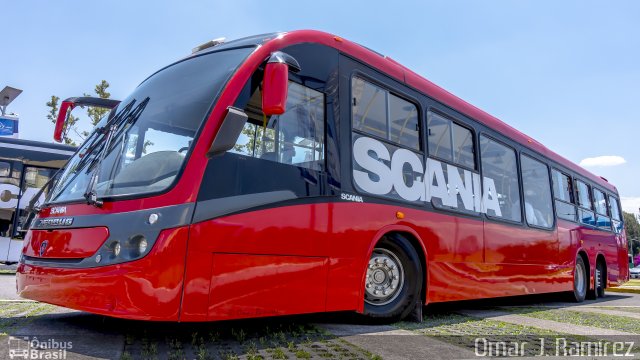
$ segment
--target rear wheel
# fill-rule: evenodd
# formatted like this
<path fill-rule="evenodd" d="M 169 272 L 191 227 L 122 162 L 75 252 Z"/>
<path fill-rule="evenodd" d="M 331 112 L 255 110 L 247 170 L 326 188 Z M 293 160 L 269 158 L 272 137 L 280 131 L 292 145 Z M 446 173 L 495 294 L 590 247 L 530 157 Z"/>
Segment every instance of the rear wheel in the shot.
<path fill-rule="evenodd" d="M 579 254 L 576 259 L 574 271 L 573 291 L 572 298 L 575 302 L 583 302 L 587 294 L 588 284 L 588 280 L 589 278 L 587 274 L 586 267 L 582 258 Z"/>
<path fill-rule="evenodd" d="M 604 265 L 602 261 L 597 263 L 594 277 L 595 279 L 594 284 L 595 282 L 595 296 L 601 298 L 605 296 L 606 280 L 607 276 L 606 275 L 606 270 Z"/>
<path fill-rule="evenodd" d="M 364 286 L 365 301 L 364 314 L 379 322 L 391 322 L 399 320 L 407 316 L 415 306 L 422 290 L 422 269 L 420 259 L 410 242 L 404 236 L 393 234 L 384 237 L 375 247 L 367 264 L 367 269 Z"/>

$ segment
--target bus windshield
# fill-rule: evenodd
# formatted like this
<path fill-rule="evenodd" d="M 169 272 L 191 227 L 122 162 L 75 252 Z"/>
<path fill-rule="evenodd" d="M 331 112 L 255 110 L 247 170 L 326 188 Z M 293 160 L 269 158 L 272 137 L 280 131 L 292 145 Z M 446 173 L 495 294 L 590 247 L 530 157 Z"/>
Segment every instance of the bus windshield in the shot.
<path fill-rule="evenodd" d="M 97 198 L 126 195 L 138 195 L 158 192 L 168 189 L 175 181 L 183 166 L 186 155 L 190 152 L 196 133 L 211 109 L 213 101 L 236 69 L 254 48 L 237 48 L 228 50 L 208 53 L 174 64 L 156 73 L 146 80 L 127 98 L 101 120 L 79 150 L 70 160 L 47 202 L 56 203 L 83 200 L 87 191 L 93 191 Z"/>

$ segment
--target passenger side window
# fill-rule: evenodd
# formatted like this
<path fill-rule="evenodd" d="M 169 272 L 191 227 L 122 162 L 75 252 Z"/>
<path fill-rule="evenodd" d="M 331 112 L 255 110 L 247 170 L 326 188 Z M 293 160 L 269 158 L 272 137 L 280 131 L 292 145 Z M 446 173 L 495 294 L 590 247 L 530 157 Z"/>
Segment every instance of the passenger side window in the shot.
<path fill-rule="evenodd" d="M 487 216 L 494 217 L 519 222 L 521 221 L 521 211 L 519 185 L 518 175 L 515 150 L 503 144 L 485 136 L 481 136 L 480 141 L 480 152 L 484 190 L 483 200 L 487 209 Z M 498 202 L 500 212 L 497 212 L 489 208 L 486 203 Z"/>
<path fill-rule="evenodd" d="M 401 98 L 378 86 L 372 84 L 359 77 L 352 77 L 352 113 L 353 129 L 391 141 L 404 147 L 414 150 L 420 150 L 420 128 L 417 107 L 413 104 Z"/>
<path fill-rule="evenodd" d="M 593 211 L 593 206 L 591 200 L 591 192 L 590 186 L 580 180 L 576 180 L 576 187 L 578 200 L 578 204 L 580 207 L 579 212 L 580 222 L 587 225 L 596 226 L 595 215 Z"/>
<path fill-rule="evenodd" d="M 577 221 L 577 215 L 576 206 L 572 204 L 574 203 L 572 180 L 571 177 L 554 169 L 552 172 L 553 188 L 556 201 L 555 202 L 556 211 L 559 218 L 572 221 Z"/>
<path fill-rule="evenodd" d="M 551 198 L 551 193 L 548 169 L 546 165 L 525 155 L 521 157 L 521 162 L 525 208 L 525 212 L 527 223 L 534 226 L 549 228 L 553 227 L 553 214 Z"/>
<path fill-rule="evenodd" d="M 475 169 L 475 152 L 473 134 L 470 130 L 459 125 L 450 120 L 445 117 L 433 112 L 428 112 L 428 119 L 427 132 L 429 155 L 433 157 L 442 159 L 471 169 Z"/>
<path fill-rule="evenodd" d="M 617 233 L 621 233 L 623 229 L 622 217 L 620 211 L 619 202 L 618 204 L 618 199 L 612 196 L 608 196 L 609 201 L 610 211 L 612 219 L 613 230 Z"/>
<path fill-rule="evenodd" d="M 323 93 L 290 81 L 289 84 L 286 111 L 283 115 L 274 115 L 269 118 L 254 116 L 259 111 L 252 111 L 252 106 L 260 106 L 260 92 L 258 91 L 253 95 L 247 107 L 246 111 L 250 116 L 232 152 L 262 159 L 320 171 L 324 166 L 324 97 Z"/>
<path fill-rule="evenodd" d="M 596 223 L 599 228 L 606 230 L 611 230 L 611 220 L 609 216 L 607 203 L 605 194 L 598 189 L 593 188 L 593 193 L 596 215 Z"/>

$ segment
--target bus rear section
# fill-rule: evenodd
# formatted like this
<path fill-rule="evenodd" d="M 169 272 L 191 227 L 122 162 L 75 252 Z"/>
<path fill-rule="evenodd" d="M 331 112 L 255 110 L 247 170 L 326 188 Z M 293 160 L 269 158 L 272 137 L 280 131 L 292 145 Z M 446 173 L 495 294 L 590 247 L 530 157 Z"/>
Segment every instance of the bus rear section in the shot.
<path fill-rule="evenodd" d="M 424 303 L 565 291 L 581 302 L 587 295 L 602 296 L 605 288 L 626 281 L 626 245 L 615 187 L 553 153 L 512 128 L 461 101 L 389 59 L 332 35 L 311 30 L 247 38 L 227 43 L 210 43 L 186 58 L 155 73 L 110 112 L 72 158 L 29 231 L 17 277 L 20 296 L 111 316 L 148 320 L 208 321 L 329 311 L 356 311 L 383 321 L 399 320 Z"/>

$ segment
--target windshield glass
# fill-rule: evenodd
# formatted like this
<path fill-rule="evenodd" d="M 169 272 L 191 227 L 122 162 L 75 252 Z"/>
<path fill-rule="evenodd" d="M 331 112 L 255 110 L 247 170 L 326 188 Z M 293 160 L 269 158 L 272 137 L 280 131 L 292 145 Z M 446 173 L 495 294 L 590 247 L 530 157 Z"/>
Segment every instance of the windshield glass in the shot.
<path fill-rule="evenodd" d="M 97 176 L 92 189 L 98 198 L 122 195 L 137 195 L 165 190 L 173 184 L 193 144 L 196 133 L 209 111 L 214 100 L 234 71 L 254 48 L 240 48 L 209 53 L 174 64 L 156 73 L 141 84 L 133 93 L 102 119 L 78 151 L 69 161 L 48 202 L 62 202 L 83 200 L 93 176 Z"/>

